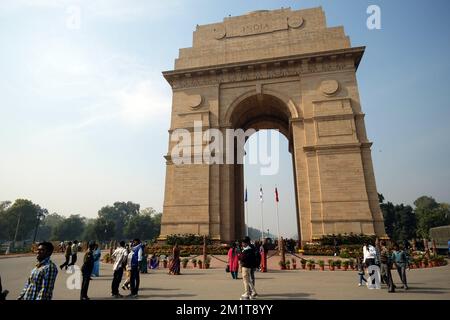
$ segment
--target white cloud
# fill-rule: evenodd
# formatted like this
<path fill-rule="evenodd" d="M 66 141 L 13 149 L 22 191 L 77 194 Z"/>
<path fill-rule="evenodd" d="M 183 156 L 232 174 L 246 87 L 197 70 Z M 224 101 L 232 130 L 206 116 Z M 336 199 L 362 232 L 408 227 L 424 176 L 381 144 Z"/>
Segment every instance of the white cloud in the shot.
<path fill-rule="evenodd" d="M 127 122 L 133 124 L 138 124 L 147 123 L 150 121 L 160 120 L 162 116 L 166 117 L 170 117 L 170 97 L 167 93 L 171 92 L 164 92 L 156 85 L 149 80 L 144 80 L 134 84 L 132 87 L 124 88 L 117 93 L 115 97 L 120 107 L 120 116 Z"/>

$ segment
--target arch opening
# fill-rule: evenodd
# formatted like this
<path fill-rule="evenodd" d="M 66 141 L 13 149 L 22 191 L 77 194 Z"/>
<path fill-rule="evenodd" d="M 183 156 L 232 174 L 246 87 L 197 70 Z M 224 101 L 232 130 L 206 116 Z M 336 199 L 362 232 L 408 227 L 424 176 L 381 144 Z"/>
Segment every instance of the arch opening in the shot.
<path fill-rule="evenodd" d="M 295 181 L 294 155 L 291 151 L 292 139 L 290 132 L 290 120 L 292 116 L 288 106 L 281 100 L 273 95 L 261 94 L 247 97 L 235 105 L 229 117 L 230 126 L 234 129 L 241 129 L 245 131 L 252 128 L 257 132 L 246 138 L 244 157 L 242 164 L 234 164 L 234 192 L 235 206 L 234 215 L 235 227 L 234 234 L 238 238 L 248 233 L 247 225 L 259 231 L 263 228 L 265 238 L 269 228 L 269 234 L 279 236 L 278 231 L 284 237 L 300 239 L 300 217 L 297 202 L 297 189 Z M 277 218 L 275 195 L 276 186 L 280 195 L 282 191 L 284 201 L 281 206 L 278 202 L 279 213 Z M 260 187 L 263 187 L 263 203 L 257 203 L 260 201 L 259 194 Z M 296 220 L 295 224 L 288 224 L 285 218 Z M 248 198 L 246 203 L 244 197 L 246 186 Z M 276 171 L 270 170 L 264 172 L 264 167 L 270 167 Z M 257 163 L 252 162 L 251 159 L 257 159 Z M 266 163 L 270 158 L 270 164 Z M 264 225 L 263 219 L 267 219 Z M 255 236 L 255 232 L 249 235 Z M 260 158 L 267 155 L 265 159 Z"/>

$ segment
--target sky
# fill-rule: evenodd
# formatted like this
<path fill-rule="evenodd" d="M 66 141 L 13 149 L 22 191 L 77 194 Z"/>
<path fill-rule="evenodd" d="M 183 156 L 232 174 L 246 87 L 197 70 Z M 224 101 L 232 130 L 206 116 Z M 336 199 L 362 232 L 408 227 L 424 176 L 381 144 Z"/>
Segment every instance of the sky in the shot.
<path fill-rule="evenodd" d="M 165 168 L 171 105 L 171 88 L 161 75 L 161 71 L 172 70 L 180 48 L 190 47 L 196 25 L 222 21 L 224 17 L 241 15 L 254 10 L 290 7 L 294 10 L 322 6 L 329 26 L 344 26 L 353 46 L 366 46 L 366 51 L 357 72 L 359 90 L 368 136 L 373 143 L 372 153 L 378 191 L 390 202 L 412 204 L 420 195 L 430 195 L 440 202 L 450 202 L 450 89 L 450 34 L 450 2 L 445 0 L 425 1 L 369 1 L 361 0 L 299 1 L 263 0 L 229 1 L 179 0 L 161 1 L 1 0 L 0 5 L 0 201 L 27 198 L 53 212 L 68 216 L 72 213 L 94 218 L 100 208 L 116 201 L 132 201 L 162 211 L 164 192 Z M 279 173 L 273 176 L 261 176 L 257 166 L 247 166 L 245 176 L 249 194 L 249 226 L 260 227 L 259 186 L 263 186 L 265 227 L 272 233 L 277 229 L 273 189 L 277 184 L 280 195 L 280 230 L 284 236 L 295 236 L 295 209 L 291 160 L 286 139 L 280 138 L 281 157 Z M 369 30 L 366 25 L 368 5 L 379 5 L 381 12 L 381 29 Z"/>

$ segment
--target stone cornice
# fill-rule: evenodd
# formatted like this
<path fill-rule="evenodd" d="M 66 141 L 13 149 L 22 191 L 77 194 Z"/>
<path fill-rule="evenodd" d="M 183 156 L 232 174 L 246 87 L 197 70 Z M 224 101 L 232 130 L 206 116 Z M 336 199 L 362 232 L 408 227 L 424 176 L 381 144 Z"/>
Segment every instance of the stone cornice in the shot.
<path fill-rule="evenodd" d="M 290 56 L 252 61 L 219 65 L 207 67 L 174 70 L 162 72 L 165 78 L 174 89 L 215 85 L 244 81 L 251 81 L 298 76 L 306 74 L 347 70 L 356 70 L 363 55 L 365 47 L 355 47 L 336 50 Z"/>

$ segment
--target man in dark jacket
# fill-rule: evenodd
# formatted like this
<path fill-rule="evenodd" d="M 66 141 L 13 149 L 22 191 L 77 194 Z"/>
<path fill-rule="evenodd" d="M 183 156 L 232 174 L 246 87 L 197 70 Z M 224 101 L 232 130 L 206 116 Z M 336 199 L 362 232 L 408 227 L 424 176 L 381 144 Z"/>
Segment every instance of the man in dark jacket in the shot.
<path fill-rule="evenodd" d="M 88 251 L 86 252 L 81 270 L 83 279 L 82 280 L 82 284 L 80 296 L 80 300 L 89 300 L 88 296 L 87 295 L 88 290 L 92 272 L 94 267 L 94 256 L 93 252 L 95 249 L 96 245 L 95 243 L 91 243 L 90 242 Z"/>
<path fill-rule="evenodd" d="M 240 259 L 242 270 L 242 274 L 245 293 L 241 296 L 241 300 L 245 300 L 252 299 L 256 298 L 257 294 L 251 278 L 251 271 L 255 266 L 256 264 L 255 249 L 251 247 L 250 239 L 247 236 L 242 242 L 243 250 Z"/>

